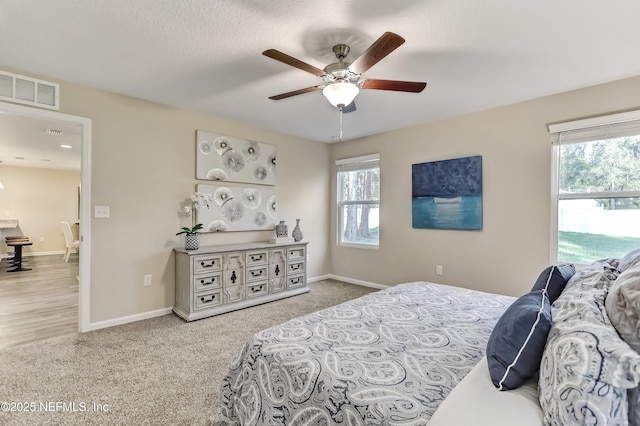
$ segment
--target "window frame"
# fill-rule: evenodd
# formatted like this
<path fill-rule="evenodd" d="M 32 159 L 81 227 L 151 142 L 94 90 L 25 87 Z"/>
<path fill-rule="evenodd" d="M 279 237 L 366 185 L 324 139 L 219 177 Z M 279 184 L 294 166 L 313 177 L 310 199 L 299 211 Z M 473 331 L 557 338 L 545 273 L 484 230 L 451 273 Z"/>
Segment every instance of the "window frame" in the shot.
<path fill-rule="evenodd" d="M 336 208 L 337 212 L 336 231 L 336 245 L 342 247 L 358 248 L 372 250 L 379 250 L 380 242 L 380 210 L 381 194 L 379 194 L 378 200 L 342 200 L 342 186 L 341 173 L 348 172 L 358 171 L 377 168 L 380 181 L 381 183 L 380 154 L 371 154 L 362 156 L 335 160 L 336 170 Z M 350 205 L 364 205 L 377 206 L 378 210 L 379 229 L 378 240 L 376 244 L 370 244 L 356 243 L 343 240 L 343 228 L 344 220 L 343 207 Z"/>
<path fill-rule="evenodd" d="M 576 193 L 560 193 L 560 146 L 565 144 L 582 143 L 592 141 L 611 139 L 624 136 L 640 135 L 640 110 L 626 112 L 548 125 L 548 129 L 552 139 L 551 152 L 551 181 L 550 260 L 553 264 L 558 262 L 558 229 L 559 223 L 558 218 L 560 201 L 569 200 L 615 198 L 640 198 L 640 190 L 624 191 L 615 191 Z"/>

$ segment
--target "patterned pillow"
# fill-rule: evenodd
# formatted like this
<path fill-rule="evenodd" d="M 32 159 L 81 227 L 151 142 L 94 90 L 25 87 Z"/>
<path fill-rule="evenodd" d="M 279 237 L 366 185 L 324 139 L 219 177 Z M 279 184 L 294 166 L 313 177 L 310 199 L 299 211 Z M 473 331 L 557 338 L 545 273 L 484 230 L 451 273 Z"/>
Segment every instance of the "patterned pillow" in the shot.
<path fill-rule="evenodd" d="M 611 287 L 605 301 L 606 311 L 613 325 L 621 336 L 636 352 L 640 352 L 640 261 L 624 269 Z M 629 402 L 629 424 L 633 426 L 640 426 L 640 392 L 637 388 L 628 392 Z M 617 270 L 623 270 L 619 266 Z"/>
<path fill-rule="evenodd" d="M 488 340 L 486 353 L 490 376 L 495 387 L 499 390 L 510 390 L 518 388 L 538 372 L 542 355 L 551 325 L 551 306 L 543 290 L 537 290 L 529 293 L 516 300 L 503 314 L 494 328 Z"/>
<path fill-rule="evenodd" d="M 576 273 L 574 265 L 568 264 L 562 265 L 553 265 L 548 267 L 540 274 L 531 291 L 546 289 L 550 303 L 553 303 L 560 295 L 564 289 L 568 280 Z"/>
<path fill-rule="evenodd" d="M 547 425 L 627 425 L 627 389 L 637 387 L 640 380 L 640 355 L 632 349 L 620 338 L 606 314 L 605 296 L 618 273 L 618 261 L 611 259 L 575 274 L 569 282 L 564 291 L 552 306 L 553 322 L 541 362 L 539 384 L 540 401 Z"/>
<path fill-rule="evenodd" d="M 624 340 L 634 349 L 640 353 L 640 263 L 634 265 L 622 272 L 611 287 L 605 302 L 606 311 L 613 325 Z"/>
<path fill-rule="evenodd" d="M 629 389 L 627 394 L 629 402 L 629 426 L 640 426 L 640 388 L 638 387 L 633 389 Z"/>

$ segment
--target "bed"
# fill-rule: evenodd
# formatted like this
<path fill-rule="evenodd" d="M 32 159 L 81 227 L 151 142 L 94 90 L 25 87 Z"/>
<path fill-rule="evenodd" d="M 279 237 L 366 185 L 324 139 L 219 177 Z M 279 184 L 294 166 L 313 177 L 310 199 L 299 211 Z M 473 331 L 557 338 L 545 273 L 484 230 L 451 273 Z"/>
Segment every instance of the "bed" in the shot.
<path fill-rule="evenodd" d="M 602 259 L 577 271 L 573 265 L 552 265 L 542 271 L 530 292 L 517 298 L 424 282 L 402 284 L 263 330 L 246 343 L 222 383 L 222 414 L 234 425 L 324 425 L 447 426 L 454 425 L 477 426 L 543 425 L 640 426 L 640 248 L 619 259 Z"/>
<path fill-rule="evenodd" d="M 488 339 L 496 322 L 516 298 L 425 282 L 413 282 L 399 285 L 295 319 L 258 333 L 244 345 L 223 382 L 222 397 L 222 411 L 232 424 L 247 425 L 425 425 L 448 394 L 483 358 Z"/>

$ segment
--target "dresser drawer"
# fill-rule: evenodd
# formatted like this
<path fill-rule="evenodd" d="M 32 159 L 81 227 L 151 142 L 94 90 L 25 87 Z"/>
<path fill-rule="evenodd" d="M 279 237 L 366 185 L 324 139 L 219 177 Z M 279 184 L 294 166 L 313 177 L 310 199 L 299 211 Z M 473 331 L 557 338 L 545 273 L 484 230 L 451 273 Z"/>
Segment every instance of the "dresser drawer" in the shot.
<path fill-rule="evenodd" d="M 218 273 L 195 276 L 193 279 L 195 292 L 203 291 L 216 288 L 220 288 L 222 285 L 222 272 L 216 272 Z"/>
<path fill-rule="evenodd" d="M 259 280 L 266 280 L 268 276 L 268 265 L 261 266 L 263 267 L 258 267 L 248 268 L 246 272 L 246 281 L 251 282 Z"/>
<path fill-rule="evenodd" d="M 296 260 L 304 260 L 305 258 L 305 246 L 300 246 L 298 247 L 291 247 L 287 249 L 287 260 L 291 261 Z"/>
<path fill-rule="evenodd" d="M 229 286 L 224 288 L 225 303 L 231 303 L 240 301 L 245 299 L 245 289 L 244 285 L 237 285 L 235 286 Z"/>
<path fill-rule="evenodd" d="M 246 267 L 250 267 L 256 265 L 266 265 L 268 261 L 268 250 L 258 250 L 256 251 L 251 251 L 246 253 Z"/>
<path fill-rule="evenodd" d="M 205 309 L 222 304 L 222 291 L 220 288 L 219 290 L 205 293 L 199 293 L 194 296 L 194 310 L 198 310 Z"/>
<path fill-rule="evenodd" d="M 287 289 L 289 289 L 299 287 L 304 285 L 305 284 L 305 280 L 304 275 L 299 275 L 295 276 L 291 276 L 287 277 Z"/>
<path fill-rule="evenodd" d="M 302 260 L 301 262 L 290 262 L 288 265 L 287 273 L 288 275 L 297 274 L 303 273 L 305 269 L 305 264 Z"/>
<path fill-rule="evenodd" d="M 248 284 L 246 286 L 246 294 L 247 298 L 251 298 L 268 294 L 268 285 L 266 280 L 261 282 Z"/>
<path fill-rule="evenodd" d="M 193 257 L 193 266 L 194 274 L 204 273 L 211 271 L 218 271 L 222 269 L 222 255 L 204 255 L 202 256 L 197 256 Z"/>

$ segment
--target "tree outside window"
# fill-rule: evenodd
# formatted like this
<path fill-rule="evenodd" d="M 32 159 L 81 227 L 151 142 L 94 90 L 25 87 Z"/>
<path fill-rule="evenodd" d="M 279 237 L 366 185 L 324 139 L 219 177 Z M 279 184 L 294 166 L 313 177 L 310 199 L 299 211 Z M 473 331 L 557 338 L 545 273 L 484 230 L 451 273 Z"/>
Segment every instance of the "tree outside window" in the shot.
<path fill-rule="evenodd" d="M 380 179 L 379 156 L 375 155 L 344 160 L 339 160 L 337 177 L 338 187 L 337 197 L 338 203 L 338 241 L 339 245 L 360 246 L 370 248 L 376 248 L 379 244 L 379 221 Z"/>
<path fill-rule="evenodd" d="M 629 251 L 640 248 L 640 132 L 633 135 L 557 144 L 557 154 L 557 261 L 587 264 L 599 259 L 623 257 Z"/>

